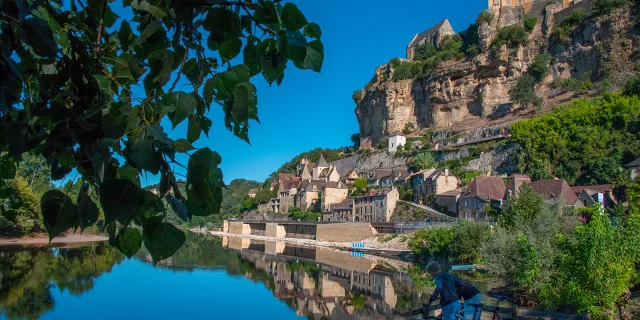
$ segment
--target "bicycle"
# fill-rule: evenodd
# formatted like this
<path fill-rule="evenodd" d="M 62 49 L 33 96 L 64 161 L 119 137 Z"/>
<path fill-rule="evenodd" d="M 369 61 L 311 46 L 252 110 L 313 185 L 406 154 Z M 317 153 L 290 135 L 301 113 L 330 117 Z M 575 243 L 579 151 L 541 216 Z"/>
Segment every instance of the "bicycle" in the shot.
<path fill-rule="evenodd" d="M 474 319 L 476 319 L 477 313 L 484 311 L 493 312 L 492 320 L 517 320 L 516 318 L 508 317 L 501 317 L 498 312 L 502 309 L 499 304 L 508 298 L 506 296 L 498 295 L 488 295 L 491 297 L 497 299 L 496 306 L 486 306 L 483 304 L 470 304 L 468 305 L 474 307 Z M 423 315 L 428 312 L 431 305 L 429 304 L 424 304 L 422 309 L 415 309 L 411 311 L 403 313 L 400 313 L 401 316 L 412 317 L 416 315 Z M 442 314 L 437 316 L 428 316 L 421 318 L 424 320 L 442 320 Z M 465 320 L 464 309 L 461 309 L 460 314 L 456 314 L 455 316 L 457 320 Z"/>

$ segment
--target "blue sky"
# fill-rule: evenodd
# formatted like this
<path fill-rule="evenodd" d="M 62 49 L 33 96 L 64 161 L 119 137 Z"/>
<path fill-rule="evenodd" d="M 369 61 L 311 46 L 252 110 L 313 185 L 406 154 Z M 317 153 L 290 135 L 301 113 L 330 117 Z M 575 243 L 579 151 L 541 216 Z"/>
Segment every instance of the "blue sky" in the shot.
<path fill-rule="evenodd" d="M 258 110 L 261 123 L 251 123 L 250 134 L 251 145 L 232 135 L 224 126 L 223 113 L 217 105 L 213 105 L 208 115 L 213 124 L 208 138 L 204 135 L 193 145 L 197 148 L 208 147 L 221 154 L 223 161 L 221 166 L 227 183 L 236 178 L 242 178 L 262 181 L 282 164 L 301 152 L 317 147 L 334 148 L 350 145 L 350 135 L 359 131 L 354 111 L 355 105 L 351 97 L 354 90 L 361 89 L 372 77 L 376 67 L 387 62 L 394 57 L 404 57 L 406 46 L 415 34 L 423 31 L 445 18 L 449 19 L 455 31 L 463 31 L 487 5 L 486 1 L 472 0 L 428 1 L 390 1 L 372 0 L 366 1 L 306 0 L 294 1 L 305 15 L 308 21 L 318 23 L 322 29 L 322 40 L 325 50 L 325 59 L 321 73 L 298 70 L 289 62 L 282 85 L 269 87 L 260 74 L 252 79 L 258 90 Z M 172 138 L 186 137 L 186 122 L 169 133 Z M 148 176 L 144 185 L 159 182 L 159 177 Z M 120 5 L 113 3 L 112 8 L 120 14 Z M 171 131 L 170 123 L 162 123 L 166 131 Z"/>

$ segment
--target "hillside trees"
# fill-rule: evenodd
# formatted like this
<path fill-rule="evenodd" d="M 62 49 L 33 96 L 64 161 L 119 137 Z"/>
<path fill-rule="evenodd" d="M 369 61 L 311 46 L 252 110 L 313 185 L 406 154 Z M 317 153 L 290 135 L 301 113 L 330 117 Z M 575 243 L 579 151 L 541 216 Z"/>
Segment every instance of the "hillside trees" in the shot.
<path fill-rule="evenodd" d="M 185 194 L 178 191 L 174 168 L 181 165 L 175 155 L 193 150 L 192 144 L 204 134 L 208 136 L 212 123 L 206 114 L 213 104 L 223 109 L 225 127 L 242 140 L 249 142 L 249 122 L 258 120 L 256 88 L 251 79 L 259 74 L 270 84 L 282 82 L 289 61 L 298 68 L 320 72 L 324 56 L 320 26 L 307 20 L 295 4 L 267 1 L 222 2 L 189 1 L 150 2 L 144 1 L 123 1 L 124 8 L 133 10 L 133 19 L 123 19 L 111 8 L 116 4 L 106 1 L 6 1 L 0 12 L 0 38 L 3 50 L 0 54 L 0 68 L 3 86 L 0 90 L 0 160 L 3 179 L 13 179 L 20 156 L 32 150 L 46 159 L 53 180 L 61 180 L 74 170 L 81 176 L 83 186 L 76 200 L 57 190 L 46 191 L 40 202 L 44 225 L 51 239 L 70 228 L 86 228 L 99 215 L 98 204 L 104 209 L 106 228 L 112 240 L 123 253 L 131 256 L 144 242 L 155 262 L 173 254 L 184 241 L 184 233 L 164 221 L 166 214 L 159 203 L 164 196 L 181 218 L 188 220 L 194 217 L 219 213 L 224 183 L 220 169 L 221 157 L 209 148 L 198 149 L 187 156 Z M 140 189 L 139 176 L 147 173 L 160 175 L 161 181 L 158 196 Z M 187 126 L 185 137 L 173 141 L 160 123 L 163 119 L 171 123 L 173 129 L 182 124 Z M 5 199 L 12 187 L 4 180 L 0 183 L 0 196 Z M 3 212 L 17 208 L 11 199 L 3 204 Z M 98 194 L 98 203 L 91 199 L 90 194 Z M 131 224 L 143 227 L 140 232 Z M 171 187 L 175 194 L 166 194 Z"/>

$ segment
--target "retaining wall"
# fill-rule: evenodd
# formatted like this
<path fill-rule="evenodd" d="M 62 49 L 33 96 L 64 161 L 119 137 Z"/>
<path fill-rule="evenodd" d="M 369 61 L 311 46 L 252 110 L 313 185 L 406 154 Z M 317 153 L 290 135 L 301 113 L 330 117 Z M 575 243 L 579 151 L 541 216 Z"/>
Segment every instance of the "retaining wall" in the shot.
<path fill-rule="evenodd" d="M 335 241 L 344 242 L 359 241 L 373 237 L 376 233 L 375 229 L 368 223 L 346 222 L 348 223 L 341 223 L 321 224 L 317 225 L 316 240 L 321 241 Z"/>

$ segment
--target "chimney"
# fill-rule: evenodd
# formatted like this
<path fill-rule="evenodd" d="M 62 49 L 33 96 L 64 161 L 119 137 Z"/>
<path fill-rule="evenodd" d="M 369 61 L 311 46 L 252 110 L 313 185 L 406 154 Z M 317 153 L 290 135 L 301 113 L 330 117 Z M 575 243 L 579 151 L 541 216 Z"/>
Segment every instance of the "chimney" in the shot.
<path fill-rule="evenodd" d="M 449 170 L 450 169 L 446 168 L 444 170 L 444 174 L 447 178 L 449 175 Z"/>

